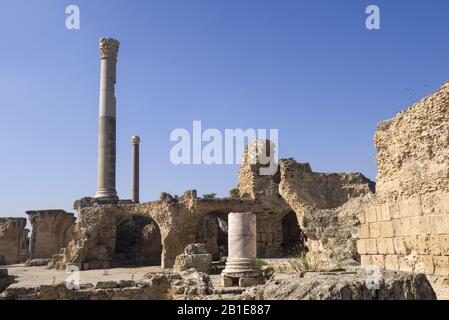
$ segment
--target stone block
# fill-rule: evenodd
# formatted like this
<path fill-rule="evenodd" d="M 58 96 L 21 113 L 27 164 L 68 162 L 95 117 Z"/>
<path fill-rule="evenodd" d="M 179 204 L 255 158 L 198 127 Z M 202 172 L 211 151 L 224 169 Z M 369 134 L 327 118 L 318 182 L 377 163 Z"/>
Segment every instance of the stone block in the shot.
<path fill-rule="evenodd" d="M 420 235 L 422 236 L 417 236 L 416 241 L 416 251 L 421 255 L 426 255 L 430 254 L 429 242 L 430 236 L 426 235 Z"/>
<path fill-rule="evenodd" d="M 385 258 L 385 269 L 390 270 L 399 270 L 399 257 L 396 255 L 387 255 Z"/>
<path fill-rule="evenodd" d="M 376 239 L 367 239 L 366 244 L 366 250 L 367 254 L 374 255 L 378 254 L 377 247 L 377 243 Z"/>
<path fill-rule="evenodd" d="M 239 279 L 239 287 L 250 287 L 259 285 L 264 283 L 264 282 L 263 278 L 259 277 L 260 278 L 245 277 L 243 277 Z"/>
<path fill-rule="evenodd" d="M 366 268 L 372 266 L 373 264 L 372 256 L 370 255 L 362 255 L 361 258 L 361 266 L 362 268 Z"/>
<path fill-rule="evenodd" d="M 428 255 L 421 255 L 418 257 L 418 261 L 416 265 L 415 264 L 414 272 L 419 273 L 433 274 L 434 272 L 434 268 L 433 257 Z"/>
<path fill-rule="evenodd" d="M 430 216 L 430 218 L 431 230 L 432 234 L 436 234 L 440 235 L 445 234 L 449 234 L 449 215 L 439 215 L 435 216 Z"/>
<path fill-rule="evenodd" d="M 365 216 L 366 222 L 370 223 L 373 222 L 377 222 L 377 216 L 376 207 L 370 207 L 366 209 L 365 210 Z"/>
<path fill-rule="evenodd" d="M 429 252 L 431 255 L 437 256 L 441 255 L 442 251 L 441 253 L 440 241 L 439 236 L 435 235 L 430 235 L 428 240 L 428 244 Z"/>
<path fill-rule="evenodd" d="M 385 256 L 383 255 L 373 255 L 372 257 L 373 265 L 378 267 L 382 269 L 386 268 L 385 267 Z"/>
<path fill-rule="evenodd" d="M 395 235 L 400 237 L 404 237 L 412 235 L 411 221 L 410 218 L 402 218 L 404 219 L 394 220 L 394 225 Z"/>
<path fill-rule="evenodd" d="M 194 269 L 200 272 L 208 273 L 211 271 L 212 263 L 212 254 L 195 254 L 191 255 L 185 254 L 181 254 L 176 257 L 175 263 L 173 267 L 173 271 L 185 271 L 193 268 Z"/>
<path fill-rule="evenodd" d="M 399 219 L 400 217 L 398 204 L 395 202 L 389 204 L 389 210 L 390 218 L 393 219 Z"/>
<path fill-rule="evenodd" d="M 415 217 L 411 218 L 411 222 L 412 234 L 416 235 L 429 234 L 430 232 L 430 217 L 428 216 L 417 216 L 419 217 Z"/>
<path fill-rule="evenodd" d="M 438 241 L 441 254 L 441 255 L 445 256 L 449 256 L 449 235 L 443 235 L 438 237 Z"/>
<path fill-rule="evenodd" d="M 394 237 L 395 234 L 394 229 L 394 225 L 392 221 L 385 221 L 387 222 L 382 222 L 380 223 L 381 235 L 384 238 L 390 238 Z"/>
<path fill-rule="evenodd" d="M 367 223 L 365 224 L 361 224 L 359 228 L 358 237 L 360 239 L 365 239 L 370 238 L 369 231 L 369 224 Z"/>
<path fill-rule="evenodd" d="M 434 273 L 436 275 L 449 275 L 449 257 L 447 256 L 434 256 L 433 259 L 435 268 Z"/>
<path fill-rule="evenodd" d="M 393 240 L 392 238 L 379 238 L 381 239 L 377 239 L 377 249 L 379 254 L 387 255 L 391 255 L 395 254 L 395 252 Z"/>
<path fill-rule="evenodd" d="M 361 255 L 365 255 L 367 253 L 366 246 L 366 241 L 368 240 L 364 239 L 359 239 L 357 242 L 357 249 L 359 254 Z"/>
<path fill-rule="evenodd" d="M 390 221 L 391 219 L 390 210 L 390 206 L 387 204 L 385 204 L 380 207 L 381 216 L 381 220 L 378 221 Z"/>
<path fill-rule="evenodd" d="M 374 223 L 370 223 L 369 226 L 370 238 L 377 238 L 381 237 L 380 223 L 376 222 Z"/>
<path fill-rule="evenodd" d="M 400 255 L 406 255 L 408 252 L 406 245 L 405 238 L 394 238 L 393 240 L 395 252 Z"/>

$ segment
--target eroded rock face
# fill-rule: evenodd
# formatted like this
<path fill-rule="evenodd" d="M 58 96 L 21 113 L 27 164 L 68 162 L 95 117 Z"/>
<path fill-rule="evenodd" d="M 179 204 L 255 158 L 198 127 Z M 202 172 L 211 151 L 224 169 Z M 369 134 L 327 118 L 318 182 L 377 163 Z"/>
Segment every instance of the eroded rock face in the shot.
<path fill-rule="evenodd" d="M 449 81 L 435 92 L 402 111 L 390 120 L 380 123 L 375 136 L 377 152 L 376 160 L 378 167 L 376 195 L 360 217 L 362 223 L 359 234 L 358 250 L 362 257 L 362 266 L 374 265 L 391 270 L 411 271 L 439 275 L 449 275 Z"/>
<path fill-rule="evenodd" d="M 0 218 L 0 264 L 8 264 L 17 263 L 23 261 L 26 257 L 27 250 L 26 246 L 27 242 L 27 229 L 25 229 L 26 223 L 26 219 L 22 218 Z"/>
<path fill-rule="evenodd" d="M 66 247 L 69 242 L 72 238 L 75 223 L 75 219 L 73 213 L 67 213 L 62 210 L 40 210 L 38 211 L 27 211 L 30 222 L 32 226 L 32 230 L 30 244 L 30 253 L 31 259 L 48 259 L 59 252 L 62 248 Z"/>
<path fill-rule="evenodd" d="M 359 173 L 338 173 L 326 174 L 313 172 L 308 164 L 301 164 L 291 160 L 280 160 L 280 182 L 279 186 L 280 194 L 296 213 L 300 225 L 307 238 L 307 246 L 309 250 L 308 256 L 324 267 L 330 267 L 350 265 L 358 265 L 360 261 L 356 246 L 356 237 L 360 223 L 358 217 L 374 193 L 374 183 Z"/>
<path fill-rule="evenodd" d="M 360 270 L 353 273 L 308 273 L 302 278 L 283 280 L 270 280 L 265 284 L 247 290 L 243 295 L 243 299 L 254 300 L 436 300 L 436 295 L 428 280 L 424 274 L 416 274 L 396 272 L 383 272 L 379 285 L 376 289 L 367 287 L 367 280 L 369 276 L 365 271 Z"/>

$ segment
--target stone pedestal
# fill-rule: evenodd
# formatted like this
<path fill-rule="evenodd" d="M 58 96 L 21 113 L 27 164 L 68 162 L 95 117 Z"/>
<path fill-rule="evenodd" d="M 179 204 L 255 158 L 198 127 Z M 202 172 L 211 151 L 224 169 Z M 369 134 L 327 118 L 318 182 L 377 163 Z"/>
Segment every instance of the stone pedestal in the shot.
<path fill-rule="evenodd" d="M 132 202 L 137 203 L 139 203 L 139 153 L 140 137 L 138 136 L 134 136 L 131 138 L 132 148 Z"/>
<path fill-rule="evenodd" d="M 226 266 L 222 273 L 223 286 L 226 287 L 238 286 L 245 287 L 257 285 L 265 282 L 261 271 L 256 264 L 256 255 L 257 251 L 256 242 L 256 215 L 252 213 L 230 213 L 228 219 L 228 247 L 229 252 Z"/>
<path fill-rule="evenodd" d="M 99 111 L 99 130 L 98 153 L 98 186 L 96 194 L 96 198 L 101 198 L 118 200 L 115 184 L 116 156 L 116 103 L 115 92 L 117 56 L 119 47 L 119 41 L 109 38 L 102 38 L 100 41 L 101 67 L 100 88 Z"/>

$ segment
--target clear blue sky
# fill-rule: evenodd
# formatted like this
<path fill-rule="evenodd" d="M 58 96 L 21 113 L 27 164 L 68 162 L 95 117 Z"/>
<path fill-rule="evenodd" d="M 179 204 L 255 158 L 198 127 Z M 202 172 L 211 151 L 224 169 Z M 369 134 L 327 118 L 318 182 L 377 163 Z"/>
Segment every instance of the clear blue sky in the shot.
<path fill-rule="evenodd" d="M 449 78 L 449 2 L 445 0 L 419 1 L 364 1 L 360 0 L 294 1 L 254 0 L 112 1 L 0 0 L 0 216 L 21 216 L 28 209 L 60 208 L 72 211 L 72 202 L 83 196 L 94 196 L 96 189 L 97 165 L 97 127 L 99 71 L 98 38 L 111 35 L 121 41 L 116 92 L 118 113 L 117 140 L 117 190 L 121 198 L 130 197 L 130 137 L 135 134 L 141 135 L 141 200 L 155 200 L 161 191 L 180 194 L 186 189 L 197 188 L 200 195 L 213 192 L 224 195 L 236 184 L 238 166 L 173 166 L 169 160 L 170 132 L 176 128 L 191 128 L 192 120 L 201 120 L 206 128 L 278 128 L 280 157 L 293 157 L 302 162 L 310 162 L 316 172 L 361 172 L 374 180 L 376 171 L 373 138 L 377 123 L 389 118 L 415 100 L 433 91 Z M 365 27 L 365 7 L 374 3 L 381 8 L 381 31 L 368 31 Z M 70 31 L 65 28 L 65 7 L 71 4 L 79 5 L 81 12 L 81 30 Z"/>

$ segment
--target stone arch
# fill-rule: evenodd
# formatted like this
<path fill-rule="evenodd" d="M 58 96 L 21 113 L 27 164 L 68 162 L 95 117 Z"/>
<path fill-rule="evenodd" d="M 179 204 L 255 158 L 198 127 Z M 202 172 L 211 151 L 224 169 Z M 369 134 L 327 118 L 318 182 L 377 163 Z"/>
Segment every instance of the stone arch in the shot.
<path fill-rule="evenodd" d="M 201 220 L 198 226 L 197 235 L 198 242 L 206 244 L 209 253 L 211 253 L 214 260 L 219 260 L 228 254 L 228 216 L 229 212 L 221 211 L 214 211 L 205 215 Z"/>
<path fill-rule="evenodd" d="M 148 216 L 142 215 L 127 215 L 116 218 L 115 241 L 115 245 L 113 259 L 113 266 L 142 265 L 160 265 L 162 252 L 162 237 L 160 229 L 155 220 Z"/>
<path fill-rule="evenodd" d="M 297 215 L 294 211 L 290 211 L 286 214 L 285 214 L 281 221 L 282 227 L 282 241 L 281 246 L 283 251 L 283 255 L 286 256 L 293 254 L 297 254 L 301 252 L 307 252 L 306 243 L 305 245 L 307 239 L 301 228 L 299 224 Z"/>

